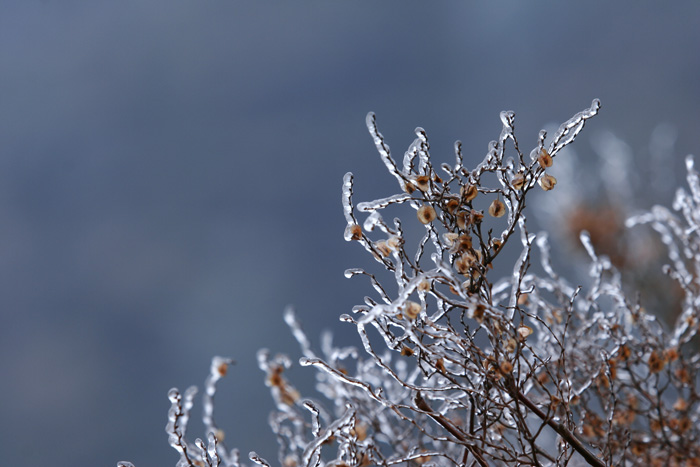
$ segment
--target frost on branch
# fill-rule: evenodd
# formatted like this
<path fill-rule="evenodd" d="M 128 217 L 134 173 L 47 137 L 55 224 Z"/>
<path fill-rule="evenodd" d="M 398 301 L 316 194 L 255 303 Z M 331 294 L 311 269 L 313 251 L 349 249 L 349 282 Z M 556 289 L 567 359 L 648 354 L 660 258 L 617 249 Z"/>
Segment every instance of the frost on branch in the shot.
<path fill-rule="evenodd" d="M 459 141 L 455 145 L 454 165 L 433 163 L 426 132 L 418 127 L 400 165 L 395 162 L 372 113 L 366 123 L 385 167 L 398 183 L 398 192 L 374 201 L 354 203 L 352 173 L 343 178 L 342 202 L 346 223 L 345 240 L 359 244 L 382 266 L 377 273 L 360 268 L 347 269 L 346 277 L 366 277 L 375 293 L 339 318 L 358 332 L 359 347 L 336 348 L 329 334 L 323 335 L 318 353 L 290 308 L 284 316 L 302 351 L 301 365 L 316 368 L 317 394 L 304 397 L 284 375 L 292 360 L 262 349 L 257 357 L 276 406 L 269 421 L 279 443 L 278 462 L 282 466 L 501 465 L 653 465 L 700 465 L 699 341 L 700 313 L 700 180 L 690 157 L 687 163 L 689 191 L 679 189 L 672 211 L 660 206 L 626 221 L 629 228 L 648 223 L 659 235 L 669 254 L 664 272 L 676 282 L 684 294 L 682 313 L 670 329 L 665 328 L 634 291 L 625 290 L 623 275 L 610 258 L 597 252 L 590 234 L 582 232 L 579 238 L 589 260 L 589 281 L 579 286 L 557 274 L 546 232 L 529 232 L 524 209 L 532 189 L 555 198 L 559 186 L 553 174 L 562 148 L 573 142 L 588 120 L 597 114 L 601 104 L 597 101 L 561 125 L 549 143 L 543 130 L 526 158 L 515 135 L 515 113 L 502 111 L 500 137 L 489 144 L 483 160 L 472 169 L 466 168 Z M 208 446 L 200 440 L 188 444 L 185 431 L 194 391 L 172 392 L 167 432 L 183 466 L 240 466 L 238 451 L 225 451 L 212 418 L 215 383 L 225 373 L 213 362 L 204 401 Z M 416 245 L 407 241 L 403 226 L 424 231 Z M 254 465 L 272 465 L 253 451 L 248 457 Z M 382 215 L 390 210 L 393 220 L 387 223 Z"/>

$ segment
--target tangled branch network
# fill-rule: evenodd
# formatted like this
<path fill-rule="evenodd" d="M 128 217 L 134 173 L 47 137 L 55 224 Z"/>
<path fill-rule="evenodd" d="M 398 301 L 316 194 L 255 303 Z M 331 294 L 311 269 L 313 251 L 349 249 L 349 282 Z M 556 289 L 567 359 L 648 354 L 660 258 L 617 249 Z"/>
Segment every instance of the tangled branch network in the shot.
<path fill-rule="evenodd" d="M 700 466 L 700 428 L 698 331 L 700 324 L 700 180 L 690 157 L 686 161 L 688 189 L 678 189 L 672 211 L 661 206 L 627 219 L 627 228 L 653 228 L 665 246 L 668 260 L 663 272 L 678 285 L 682 309 L 673 326 L 663 326 L 654 313 L 645 309 L 636 291 L 624 290 L 622 276 L 607 256 L 597 254 L 588 232 L 579 234 L 591 263 L 588 285 L 573 285 L 554 270 L 547 234 L 528 231 L 525 206 L 534 189 L 554 197 L 557 180 L 550 172 L 561 152 L 599 111 L 599 100 L 561 125 L 548 141 L 546 131 L 540 131 L 535 148 L 524 154 L 514 133 L 514 112 L 501 112 L 502 129 L 498 139 L 490 143 L 484 160 L 471 170 L 465 167 L 460 142 L 455 143 L 455 164 L 434 165 L 425 131 L 419 128 L 400 165 L 393 158 L 371 112 L 366 123 L 386 170 L 397 180 L 401 192 L 375 201 L 354 204 L 352 173 L 344 176 L 342 195 L 346 239 L 363 247 L 380 264 L 379 274 L 356 268 L 346 270 L 346 277 L 366 276 L 375 294 L 339 318 L 357 329 L 361 347 L 339 348 L 324 334 L 317 354 L 291 310 L 284 316 L 302 350 L 301 365 L 317 368 L 317 397 L 303 397 L 284 375 L 292 360 L 260 350 L 258 359 L 277 407 L 269 421 L 279 443 L 278 463 L 284 466 L 501 465 Z M 213 416 L 215 385 L 226 373 L 231 360 L 215 357 L 205 385 L 203 419 L 208 441 L 187 442 L 186 429 L 196 390 L 171 390 L 167 431 L 171 446 L 179 452 L 178 467 L 244 466 L 237 449 L 227 450 Z M 409 208 L 416 214 L 387 223 L 380 213 Z M 409 224 L 425 227 L 417 246 L 407 242 Z M 255 465 L 272 465 L 252 451 L 247 458 Z"/>

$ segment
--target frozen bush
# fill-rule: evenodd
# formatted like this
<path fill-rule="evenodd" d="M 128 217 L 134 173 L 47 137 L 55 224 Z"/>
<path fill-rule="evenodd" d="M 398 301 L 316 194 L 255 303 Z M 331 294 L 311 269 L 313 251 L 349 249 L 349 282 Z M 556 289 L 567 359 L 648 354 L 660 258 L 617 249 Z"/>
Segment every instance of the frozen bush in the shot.
<path fill-rule="evenodd" d="M 552 264 L 547 234 L 529 232 L 524 211 L 532 190 L 544 190 L 543 196 L 557 196 L 558 181 L 550 172 L 561 152 L 600 109 L 597 101 L 562 124 L 549 141 L 542 130 L 531 152 L 523 153 L 514 132 L 514 112 L 501 112 L 502 130 L 481 163 L 471 169 L 464 167 L 460 142 L 455 143 L 455 163 L 434 166 L 426 134 L 421 127 L 398 165 L 370 113 L 366 123 L 385 167 L 398 183 L 401 192 L 370 202 L 354 203 L 352 173 L 343 179 L 342 202 L 346 222 L 345 239 L 361 245 L 380 265 L 379 272 L 348 268 L 346 277 L 361 276 L 369 280 L 375 294 L 339 318 L 358 331 L 360 348 L 337 348 L 327 334 L 316 352 L 290 309 L 284 317 L 301 347 L 301 365 L 317 368 L 317 397 L 303 397 L 283 375 L 291 360 L 262 350 L 257 357 L 277 407 L 269 421 L 279 443 L 278 463 L 284 466 L 455 465 L 700 465 L 700 427 L 698 330 L 700 323 L 700 181 L 691 157 L 687 159 L 688 190 L 678 189 L 672 211 L 661 206 L 627 219 L 626 228 L 653 227 L 666 247 L 667 263 L 663 270 L 682 290 L 682 311 L 671 328 L 661 325 L 654 310 L 646 310 L 638 292 L 625 290 L 622 274 L 608 256 L 598 254 L 590 235 L 584 230 L 579 238 L 589 258 L 590 282 L 581 287 L 560 276 Z M 213 418 L 213 398 L 218 380 L 224 375 L 231 360 L 215 357 L 205 386 L 204 418 L 207 440 L 186 441 L 186 426 L 196 390 L 171 391 L 167 430 L 171 444 L 180 454 L 179 466 L 242 466 L 237 450 L 225 450 Z M 385 221 L 382 212 L 414 208 L 414 216 Z M 416 246 L 408 243 L 404 225 L 425 231 Z M 257 465 L 270 465 L 253 451 L 247 458 Z"/>

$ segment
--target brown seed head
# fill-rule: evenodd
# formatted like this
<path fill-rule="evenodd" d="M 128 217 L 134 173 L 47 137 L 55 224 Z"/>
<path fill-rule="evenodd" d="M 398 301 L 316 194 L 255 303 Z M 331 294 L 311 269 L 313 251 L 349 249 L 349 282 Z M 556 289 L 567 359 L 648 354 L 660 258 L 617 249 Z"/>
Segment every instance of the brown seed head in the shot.
<path fill-rule="evenodd" d="M 420 190 L 424 192 L 428 191 L 429 187 L 430 179 L 431 178 L 426 175 L 422 175 L 417 177 L 416 176 L 415 183 L 419 190 Z"/>
<path fill-rule="evenodd" d="M 386 257 L 390 255 L 392 249 L 388 246 L 386 241 L 379 241 L 375 243 L 375 247 L 383 257 Z"/>
<path fill-rule="evenodd" d="M 435 363 L 435 366 L 438 371 L 445 373 L 446 371 L 443 358 L 439 358 Z"/>
<path fill-rule="evenodd" d="M 456 198 L 452 198 L 446 201 L 445 208 L 449 213 L 453 214 L 459 206 L 460 204 L 459 200 L 455 199 Z"/>
<path fill-rule="evenodd" d="M 490 204 L 488 211 L 491 216 L 498 218 L 504 215 L 506 211 L 504 203 L 497 199 Z"/>
<path fill-rule="evenodd" d="M 666 362 L 662 355 L 656 351 L 652 351 L 649 357 L 648 362 L 649 369 L 651 373 L 657 373 L 663 370 L 665 366 Z"/>
<path fill-rule="evenodd" d="M 485 305 L 481 304 L 482 303 L 477 303 L 474 307 L 472 311 L 472 318 L 481 323 L 483 322 L 484 316 L 486 309 Z"/>
<path fill-rule="evenodd" d="M 461 195 L 462 199 L 466 202 L 469 202 L 475 199 L 478 193 L 478 190 L 476 186 L 469 184 L 470 185 L 463 186 L 461 189 Z"/>
<path fill-rule="evenodd" d="M 459 273 L 465 275 L 469 273 L 470 269 L 476 262 L 476 259 L 470 252 L 466 251 L 460 255 L 460 257 L 455 260 L 454 265 Z"/>
<path fill-rule="evenodd" d="M 540 178 L 539 183 L 542 189 L 546 191 L 553 189 L 557 182 L 556 178 L 549 174 L 545 174 Z"/>
<path fill-rule="evenodd" d="M 503 360 L 500 365 L 499 367 L 501 374 L 506 375 L 511 373 L 513 369 L 513 366 L 511 362 L 507 360 Z"/>
<path fill-rule="evenodd" d="M 433 207 L 429 205 L 424 205 L 419 208 L 417 212 L 417 216 L 420 222 L 424 224 L 428 224 L 437 218 L 436 213 Z"/>
<path fill-rule="evenodd" d="M 422 308 L 420 304 L 412 301 L 406 301 L 406 302 L 403 308 L 403 312 L 408 319 L 412 320 L 416 319 Z"/>
<path fill-rule="evenodd" d="M 521 340 L 525 340 L 528 337 L 533 333 L 533 329 L 526 325 L 520 325 L 517 330 L 518 335 Z"/>
<path fill-rule="evenodd" d="M 344 237 L 346 241 L 356 241 L 362 239 L 362 230 L 360 226 L 356 224 L 349 224 L 346 228 Z"/>
<path fill-rule="evenodd" d="M 524 185 L 525 181 L 525 178 L 523 174 L 516 174 L 513 178 L 511 182 L 512 187 L 516 190 L 521 190 Z"/>
<path fill-rule="evenodd" d="M 679 356 L 679 353 L 677 348 L 673 347 L 674 348 L 666 349 L 665 354 L 667 361 L 674 361 L 678 360 Z"/>
<path fill-rule="evenodd" d="M 673 409 L 680 412 L 684 411 L 688 408 L 688 404 L 686 400 L 681 397 L 679 397 L 673 406 Z"/>
<path fill-rule="evenodd" d="M 541 167 L 547 169 L 545 168 L 551 167 L 553 163 L 553 159 L 546 149 L 542 148 L 542 149 L 538 157 L 538 162 Z"/>

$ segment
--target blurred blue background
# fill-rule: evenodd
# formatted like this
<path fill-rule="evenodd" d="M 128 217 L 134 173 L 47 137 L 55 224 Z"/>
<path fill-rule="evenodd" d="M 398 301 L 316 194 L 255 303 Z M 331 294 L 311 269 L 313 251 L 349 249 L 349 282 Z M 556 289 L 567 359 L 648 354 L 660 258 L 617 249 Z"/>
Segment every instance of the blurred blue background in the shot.
<path fill-rule="evenodd" d="M 260 346 L 297 356 L 296 347 L 281 318 L 284 305 L 293 303 L 312 338 L 323 328 L 332 329 L 343 343 L 355 343 L 354 332 L 336 319 L 372 292 L 366 281 L 343 279 L 344 268 L 373 264 L 357 245 L 344 243 L 340 192 L 343 173 L 354 171 L 357 201 L 393 194 L 396 187 L 379 160 L 363 120 L 372 110 L 395 155 L 400 156 L 414 138 L 413 129 L 421 125 L 428 133 L 434 158 L 453 161 L 452 142 L 461 138 L 468 161 L 477 163 L 500 132 L 499 110 L 515 109 L 521 144 L 530 149 L 543 125 L 563 121 L 599 97 L 604 107 L 576 143 L 579 154 L 590 152 L 589 135 L 609 129 L 643 154 L 656 124 L 667 123 L 676 128 L 678 157 L 700 149 L 700 2 L 447 2 L 385 1 L 379 2 L 183 0 L 61 1 L 24 0 L 0 2 L 0 419 L 0 453 L 2 465 L 113 466 L 120 460 L 131 460 L 139 467 L 174 465 L 177 459 L 165 436 L 168 388 L 202 384 L 213 354 L 232 356 L 239 362 L 220 385 L 218 419 L 229 445 L 256 452 L 276 463 L 276 445 L 266 423 L 271 401 L 254 356 Z M 313 370 L 303 369 L 296 374 L 309 379 Z"/>

